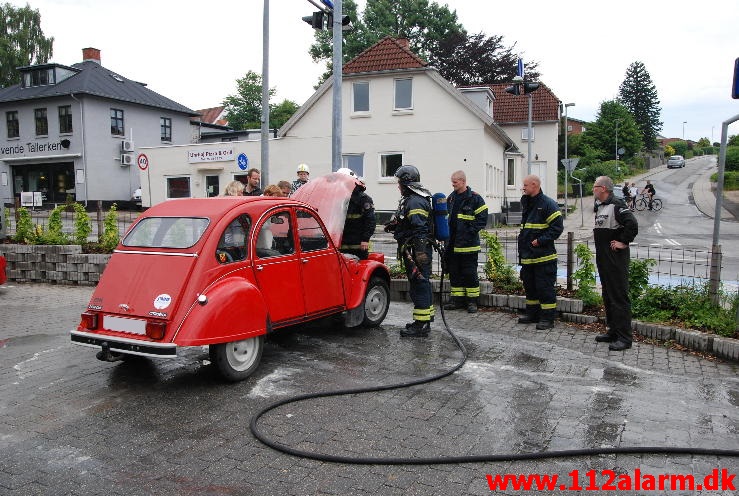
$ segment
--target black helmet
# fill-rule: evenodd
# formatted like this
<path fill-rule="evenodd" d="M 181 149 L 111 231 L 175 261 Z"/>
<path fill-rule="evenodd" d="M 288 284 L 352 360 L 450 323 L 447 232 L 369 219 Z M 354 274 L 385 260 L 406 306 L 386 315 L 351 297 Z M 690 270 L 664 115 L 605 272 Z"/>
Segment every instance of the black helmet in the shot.
<path fill-rule="evenodd" d="M 420 174 L 418 170 L 415 166 L 411 165 L 403 165 L 397 169 L 394 175 L 396 177 L 399 179 L 399 183 L 406 186 L 412 183 L 416 183 L 420 182 Z"/>

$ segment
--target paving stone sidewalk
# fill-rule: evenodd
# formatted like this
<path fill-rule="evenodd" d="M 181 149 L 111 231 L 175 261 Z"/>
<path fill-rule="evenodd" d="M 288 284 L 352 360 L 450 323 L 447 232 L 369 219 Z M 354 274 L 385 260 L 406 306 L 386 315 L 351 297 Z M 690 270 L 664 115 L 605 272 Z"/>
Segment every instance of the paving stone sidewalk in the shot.
<path fill-rule="evenodd" d="M 76 323 L 91 294 L 92 288 L 19 283 L 0 290 L 0 495 L 492 495 L 485 474 L 558 474 L 563 478 L 578 469 L 581 487 L 587 486 L 586 471 L 596 470 L 598 485 L 606 482 L 600 471 L 610 470 L 617 474 L 692 474 L 698 479 L 716 469 L 737 473 L 739 458 L 645 454 L 429 466 L 354 465 L 326 463 L 284 455 L 257 442 L 249 432 L 249 419 L 267 404 L 293 394 L 407 380 L 446 370 L 460 359 L 460 353 L 438 319 L 429 339 L 403 339 L 397 334 L 410 314 L 410 305 L 395 302 L 382 328 L 350 331 L 317 324 L 270 338 L 260 368 L 249 380 L 236 384 L 222 384 L 207 362 L 207 352 L 197 347 L 170 361 L 137 360 L 113 364 L 96 361 L 93 349 L 71 346 L 67 332 Z M 360 456 L 420 456 L 539 451 L 606 446 L 688 446 L 733 449 L 739 448 L 739 379 L 736 365 L 639 342 L 628 352 L 611 352 L 584 328 L 560 322 L 548 333 L 517 323 L 515 314 L 483 311 L 475 315 L 448 311 L 448 322 L 470 352 L 466 366 L 450 377 L 423 386 L 364 395 L 316 400 L 286 406 L 268 414 L 260 425 L 277 440 L 321 452 Z M 733 494 L 737 491 L 618 491 L 622 494 Z M 611 494 L 615 491 L 563 490 L 564 494 Z M 521 494 L 509 488 L 494 494 Z"/>

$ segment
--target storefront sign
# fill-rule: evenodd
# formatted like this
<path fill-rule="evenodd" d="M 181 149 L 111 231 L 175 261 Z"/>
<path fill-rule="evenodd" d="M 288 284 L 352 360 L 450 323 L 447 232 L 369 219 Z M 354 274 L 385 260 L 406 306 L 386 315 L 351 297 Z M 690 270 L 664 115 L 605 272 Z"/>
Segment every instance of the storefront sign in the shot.
<path fill-rule="evenodd" d="M 188 162 L 191 163 L 213 162 L 220 161 L 233 161 L 235 158 L 233 149 L 227 149 L 222 149 L 192 150 L 188 152 Z"/>
<path fill-rule="evenodd" d="M 28 153 L 38 153 L 63 150 L 64 148 L 61 142 L 46 143 L 36 142 L 27 142 L 29 143 L 22 144 L 18 143 L 10 145 L 8 144 L 4 145 L 0 145 L 0 155 L 18 155 Z"/>

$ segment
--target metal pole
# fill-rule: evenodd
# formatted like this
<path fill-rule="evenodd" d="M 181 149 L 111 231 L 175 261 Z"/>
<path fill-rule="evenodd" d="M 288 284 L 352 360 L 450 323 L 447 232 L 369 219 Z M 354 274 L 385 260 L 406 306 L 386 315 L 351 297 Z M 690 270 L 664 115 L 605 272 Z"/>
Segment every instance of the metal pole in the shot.
<path fill-rule="evenodd" d="M 269 0 L 264 0 L 263 15 L 263 54 L 262 77 L 262 97 L 261 136 L 261 186 L 269 185 L 269 122 L 270 118 L 269 99 Z"/>
<path fill-rule="evenodd" d="M 342 165 L 342 100 L 341 96 L 342 86 L 342 72 L 343 68 L 342 59 L 342 40 L 343 36 L 342 27 L 342 0 L 334 0 L 333 21 L 333 100 L 332 123 L 332 171 L 338 170 Z"/>
<path fill-rule="evenodd" d="M 532 143 L 532 95 L 530 92 L 528 95 L 528 129 L 527 133 L 528 149 L 527 159 L 528 171 L 528 175 L 530 175 L 532 171 L 531 170 Z"/>
<path fill-rule="evenodd" d="M 567 121 L 567 110 L 568 106 L 566 103 L 564 109 L 565 114 L 564 125 L 564 145 L 565 169 L 565 181 L 564 185 L 565 207 L 564 218 L 567 219 L 568 209 L 568 170 L 569 164 L 567 160 L 568 158 L 568 150 L 567 146 L 568 142 Z"/>
<path fill-rule="evenodd" d="M 718 303 L 718 298 L 720 275 L 720 263 L 714 259 L 717 255 L 720 260 L 720 247 L 719 243 L 720 235 L 720 227 L 723 193 L 723 187 L 727 145 L 728 126 L 739 119 L 739 115 L 737 115 L 722 123 L 722 130 L 718 168 L 718 174 L 716 192 L 716 202 L 714 218 L 713 241 L 711 271 L 709 293 L 711 299 L 714 303 Z"/>
<path fill-rule="evenodd" d="M 615 143 L 615 151 L 616 161 L 620 160 L 619 159 L 618 150 L 618 125 L 620 121 L 620 120 L 617 119 L 616 121 L 615 138 L 616 138 Z"/>

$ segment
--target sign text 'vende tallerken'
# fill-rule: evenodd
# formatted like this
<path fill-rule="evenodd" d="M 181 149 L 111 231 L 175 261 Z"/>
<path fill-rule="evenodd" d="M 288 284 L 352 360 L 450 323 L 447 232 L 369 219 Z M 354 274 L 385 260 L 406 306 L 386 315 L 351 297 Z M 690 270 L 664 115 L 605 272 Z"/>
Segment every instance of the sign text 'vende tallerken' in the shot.
<path fill-rule="evenodd" d="M 24 145 L 22 144 L 16 144 L 8 146 L 0 146 L 0 155 L 12 155 L 28 153 L 37 153 L 55 151 L 59 151 L 65 149 L 60 142 L 47 143 L 29 142 Z"/>

